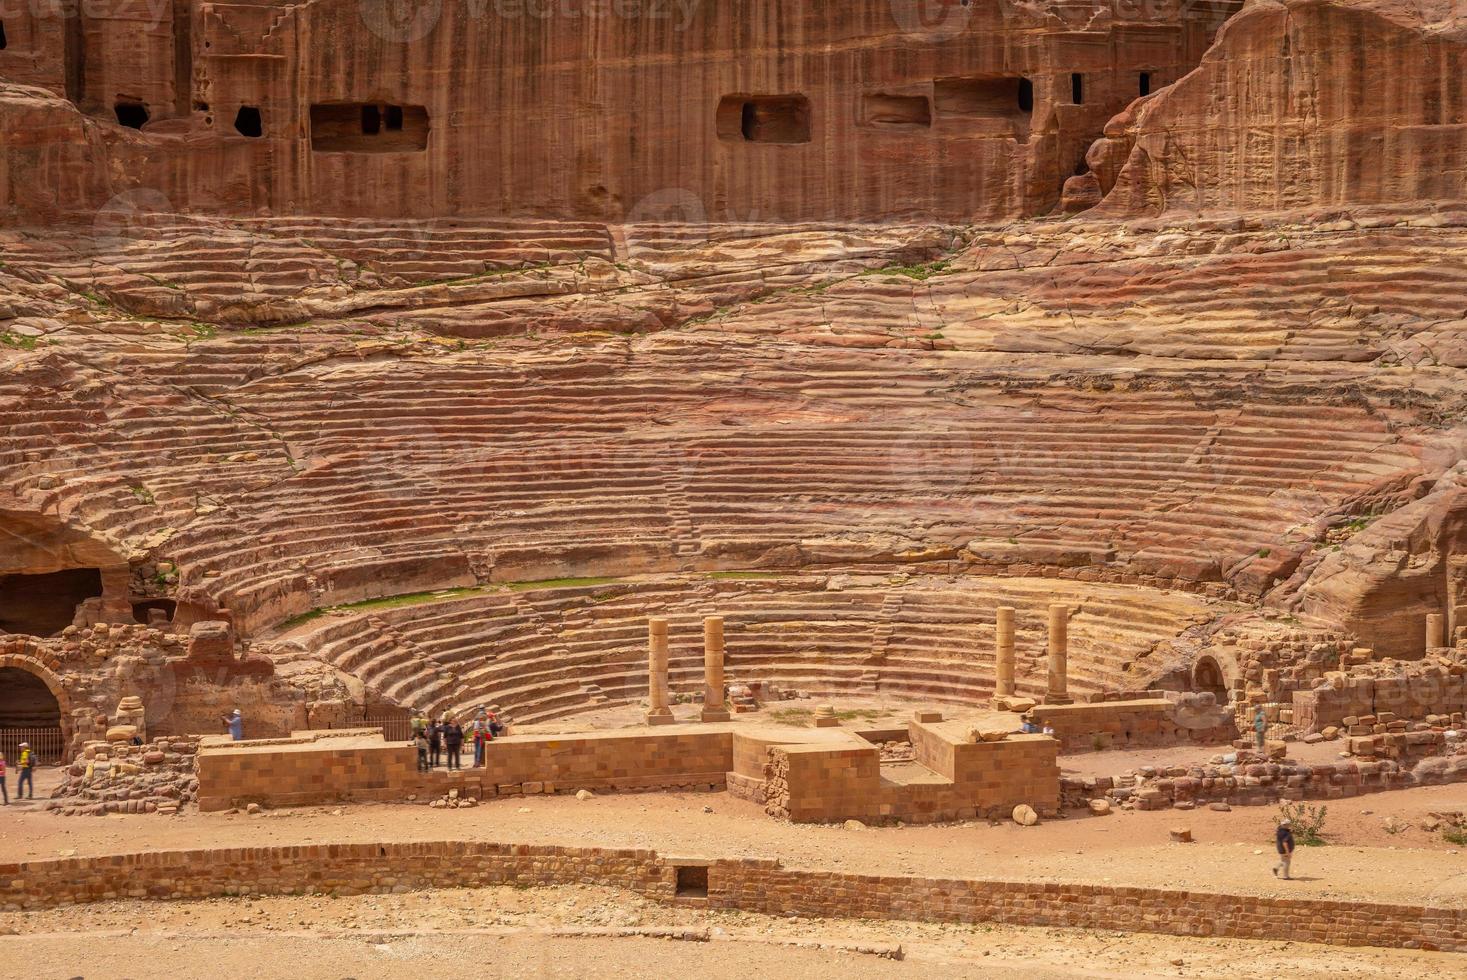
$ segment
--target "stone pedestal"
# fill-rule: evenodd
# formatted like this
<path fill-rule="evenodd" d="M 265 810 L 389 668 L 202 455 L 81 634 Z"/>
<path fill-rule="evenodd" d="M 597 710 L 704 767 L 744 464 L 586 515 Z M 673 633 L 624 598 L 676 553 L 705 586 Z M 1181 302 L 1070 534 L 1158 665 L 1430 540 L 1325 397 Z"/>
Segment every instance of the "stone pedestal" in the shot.
<path fill-rule="evenodd" d="M 1064 604 L 1051 604 L 1049 608 L 1048 667 L 1048 691 L 1044 699 L 1045 704 L 1064 705 L 1074 703 L 1067 691 L 1067 628 L 1070 608 Z"/>
<path fill-rule="evenodd" d="M 113 722 L 115 726 L 129 726 L 146 741 L 145 714 L 144 704 L 139 696 L 128 696 L 121 699 L 116 710 Z"/>
<path fill-rule="evenodd" d="M 730 713 L 726 706 L 724 696 L 724 668 L 725 652 L 723 628 L 724 623 L 722 617 L 706 617 L 704 622 L 705 687 L 701 720 L 707 722 L 730 721 Z"/>
<path fill-rule="evenodd" d="M 1005 606 L 997 608 L 996 625 L 996 679 L 995 696 L 1000 697 L 1011 697 L 1015 694 L 1014 608 Z"/>
<path fill-rule="evenodd" d="M 1428 650 L 1446 646 L 1445 618 L 1443 614 L 1427 614 L 1426 619 L 1426 630 L 1425 645 Z"/>
<path fill-rule="evenodd" d="M 649 619 L 649 709 L 646 715 L 646 723 L 650 725 L 672 724 L 674 720 L 668 704 L 668 625 L 665 619 Z"/>
<path fill-rule="evenodd" d="M 814 710 L 813 725 L 818 728 L 831 727 L 838 727 L 840 722 L 832 705 L 820 705 Z"/>

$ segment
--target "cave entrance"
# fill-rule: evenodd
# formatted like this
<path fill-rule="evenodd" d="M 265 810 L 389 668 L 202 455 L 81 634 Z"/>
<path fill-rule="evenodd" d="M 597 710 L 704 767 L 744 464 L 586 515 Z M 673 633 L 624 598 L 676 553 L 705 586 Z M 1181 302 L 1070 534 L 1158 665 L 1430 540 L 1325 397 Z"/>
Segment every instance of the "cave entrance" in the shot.
<path fill-rule="evenodd" d="M 62 725 L 61 708 L 57 698 L 43 679 L 30 671 L 15 667 L 0 667 L 0 752 L 4 752 L 10 769 L 18 765 L 21 742 L 28 743 L 40 763 L 57 763 L 64 757 L 65 741 Z"/>
<path fill-rule="evenodd" d="M 0 576 L 0 632 L 17 633 L 46 637 L 55 635 L 73 623 L 79 605 L 88 599 L 103 596 L 101 572 L 96 568 L 66 570 L 44 574 L 13 574 Z"/>
<path fill-rule="evenodd" d="M 150 117 L 147 108 L 140 103 L 132 102 L 117 102 L 113 108 L 118 122 L 126 127 L 140 130 L 148 121 Z"/>
<path fill-rule="evenodd" d="M 3 21 L 0 21 L 0 50 L 4 50 L 8 45 Z"/>
<path fill-rule="evenodd" d="M 254 106 L 241 106 L 237 112 L 234 124 L 234 128 L 239 135 L 249 138 L 260 138 L 263 134 L 263 129 L 261 113 L 259 108 Z"/>
<path fill-rule="evenodd" d="M 1194 668 L 1193 679 L 1194 690 L 1201 692 L 1209 692 L 1214 694 L 1219 704 L 1226 705 L 1229 701 L 1226 680 L 1222 670 L 1215 658 L 1203 656 L 1198 659 Z"/>

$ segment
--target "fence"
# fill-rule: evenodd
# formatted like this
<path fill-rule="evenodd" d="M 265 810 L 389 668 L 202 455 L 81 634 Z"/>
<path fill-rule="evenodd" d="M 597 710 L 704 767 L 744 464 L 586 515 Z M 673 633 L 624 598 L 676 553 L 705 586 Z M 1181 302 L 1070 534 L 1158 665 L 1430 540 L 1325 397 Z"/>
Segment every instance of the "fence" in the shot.
<path fill-rule="evenodd" d="M 64 761 L 66 748 L 61 727 L 46 727 L 42 728 L 0 728 L 0 753 L 4 754 L 9 768 L 13 768 L 18 764 L 20 752 L 19 744 L 26 741 L 34 754 L 38 765 L 58 765 Z"/>
<path fill-rule="evenodd" d="M 411 719 L 406 716 L 396 716 L 369 715 L 356 719 L 348 719 L 340 725 L 328 724 L 326 728 L 381 728 L 386 741 L 409 741 L 411 737 Z"/>

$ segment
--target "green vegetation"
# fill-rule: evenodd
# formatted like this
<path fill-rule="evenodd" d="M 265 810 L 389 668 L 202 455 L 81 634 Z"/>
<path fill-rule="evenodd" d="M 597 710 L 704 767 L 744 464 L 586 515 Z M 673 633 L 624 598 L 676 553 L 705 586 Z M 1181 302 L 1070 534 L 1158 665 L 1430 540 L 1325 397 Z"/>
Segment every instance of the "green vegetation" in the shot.
<path fill-rule="evenodd" d="M 37 337 L 19 334 L 9 331 L 2 331 L 0 335 L 0 344 L 10 348 L 28 351 L 35 349 L 40 339 Z"/>
<path fill-rule="evenodd" d="M 1312 806 L 1301 802 L 1281 801 L 1279 807 L 1279 819 L 1289 819 L 1296 842 L 1304 846 L 1322 846 L 1326 844 L 1322 834 L 1327 812 L 1327 805 Z"/>
<path fill-rule="evenodd" d="M 766 712 L 769 720 L 780 723 L 795 725 L 807 725 L 813 720 L 814 712 L 811 708 L 795 707 L 797 708 L 777 708 Z M 855 709 L 835 712 L 835 717 L 841 721 L 864 720 L 872 720 L 881 716 L 882 712 L 872 709 Z"/>
<path fill-rule="evenodd" d="M 1457 823 L 1444 829 L 1442 833 L 1444 840 L 1449 843 L 1460 846 L 1467 846 L 1467 823 Z"/>
<path fill-rule="evenodd" d="M 578 578 L 564 578 L 505 583 L 505 587 L 515 591 L 523 591 L 541 589 L 565 588 L 611 584 L 620 581 L 617 577 L 586 577 Z"/>
<path fill-rule="evenodd" d="M 923 281 L 951 270 L 952 261 L 945 259 L 909 265 L 894 264 L 868 271 L 865 275 L 889 275 L 902 276 L 919 281 Z"/>
<path fill-rule="evenodd" d="M 129 489 L 133 496 L 141 502 L 147 504 L 156 504 L 155 495 L 143 485 L 131 485 Z"/>
<path fill-rule="evenodd" d="M 414 593 L 364 600 L 356 602 L 312 609 L 285 622 L 281 627 L 282 631 L 292 629 L 327 614 L 389 609 L 448 600 L 486 591 L 486 586 L 472 586 Z"/>
<path fill-rule="evenodd" d="M 1271 554 L 1271 549 L 1267 548 L 1261 548 L 1257 553 L 1258 557 L 1263 558 L 1268 558 Z"/>

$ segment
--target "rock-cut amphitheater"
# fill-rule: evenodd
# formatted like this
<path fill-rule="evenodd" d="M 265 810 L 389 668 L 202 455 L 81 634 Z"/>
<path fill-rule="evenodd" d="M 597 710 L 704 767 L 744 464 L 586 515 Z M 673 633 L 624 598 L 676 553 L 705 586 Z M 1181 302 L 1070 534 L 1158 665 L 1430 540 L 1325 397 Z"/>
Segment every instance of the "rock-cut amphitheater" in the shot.
<path fill-rule="evenodd" d="M 71 975 L 128 975 L 142 956 L 163 975 L 381 976 L 443 971 L 429 947 L 531 974 L 975 975 L 1461 976 L 1467 969 L 1467 4 L 1457 0 L 664 0 L 40 0 L 0 3 L 0 734 L 10 806 L 0 810 L 0 960 L 56 962 Z M 1268 874 L 1283 814 L 1303 839 L 1292 880 Z M 436 741 L 464 728 L 463 768 L 412 741 L 425 723 Z M 475 754 L 473 724 L 488 712 L 506 727 Z"/>

